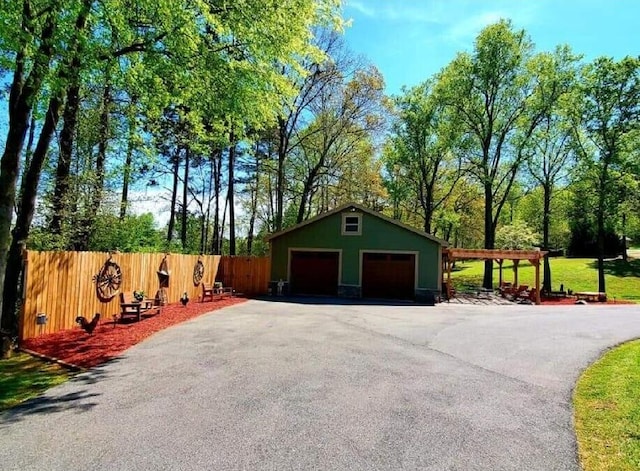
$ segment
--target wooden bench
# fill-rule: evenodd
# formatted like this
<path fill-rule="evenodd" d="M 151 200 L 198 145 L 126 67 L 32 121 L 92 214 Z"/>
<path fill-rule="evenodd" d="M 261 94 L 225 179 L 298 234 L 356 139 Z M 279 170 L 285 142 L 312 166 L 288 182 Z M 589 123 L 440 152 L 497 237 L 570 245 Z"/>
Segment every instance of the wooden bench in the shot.
<path fill-rule="evenodd" d="M 132 292 L 122 293 L 121 291 L 120 296 L 120 307 L 121 309 L 119 319 L 120 320 L 131 318 L 135 319 L 137 321 L 141 321 L 142 315 L 155 314 L 159 314 L 161 308 L 155 304 L 155 300 L 153 299 L 145 298 L 140 301 L 136 300 Z"/>
<path fill-rule="evenodd" d="M 575 292 L 574 294 L 578 300 L 584 300 L 588 302 L 606 302 L 607 296 L 605 292 Z"/>
<path fill-rule="evenodd" d="M 234 292 L 233 288 L 232 287 L 224 286 L 221 285 L 217 286 L 214 285 L 214 293 L 219 295 L 222 296 L 233 296 Z"/>
<path fill-rule="evenodd" d="M 212 301 L 215 299 L 220 299 L 225 296 L 234 296 L 234 291 L 232 287 L 225 287 L 216 283 L 209 285 L 205 283 L 202 283 L 202 288 L 203 290 L 202 295 L 201 302 L 208 300 Z"/>

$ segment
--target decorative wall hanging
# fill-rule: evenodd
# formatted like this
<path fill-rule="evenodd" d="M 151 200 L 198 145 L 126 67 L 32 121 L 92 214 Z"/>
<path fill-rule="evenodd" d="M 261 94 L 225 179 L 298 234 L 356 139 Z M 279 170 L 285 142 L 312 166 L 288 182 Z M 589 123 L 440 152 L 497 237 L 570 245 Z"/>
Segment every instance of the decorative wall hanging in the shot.
<path fill-rule="evenodd" d="M 198 286 L 201 282 L 203 278 L 205 268 L 200 255 L 194 267 L 193 274 L 193 280 L 194 286 Z"/>
<path fill-rule="evenodd" d="M 119 293 L 122 280 L 122 271 L 118 264 L 112 260 L 113 256 L 111 251 L 108 258 L 98 273 L 93 277 L 93 281 L 96 285 L 96 292 L 97 296 L 101 301 L 105 302 L 110 300 Z"/>

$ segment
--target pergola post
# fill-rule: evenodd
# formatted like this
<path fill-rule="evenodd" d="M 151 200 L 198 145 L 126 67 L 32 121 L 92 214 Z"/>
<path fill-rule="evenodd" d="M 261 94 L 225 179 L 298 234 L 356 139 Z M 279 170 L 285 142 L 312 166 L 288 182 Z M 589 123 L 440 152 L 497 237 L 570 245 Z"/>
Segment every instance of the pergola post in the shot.
<path fill-rule="evenodd" d="M 447 297 L 447 301 L 450 301 L 451 297 L 452 289 L 451 272 L 454 259 L 450 251 L 447 256 L 447 278 L 446 287 Z"/>
<path fill-rule="evenodd" d="M 497 262 L 499 266 L 499 288 L 502 288 L 503 284 L 503 270 L 502 272 L 503 264 L 504 259 L 497 259 Z"/>
<path fill-rule="evenodd" d="M 513 264 L 514 276 L 514 287 L 517 288 L 518 286 L 518 273 L 519 259 L 514 259 L 516 260 L 512 260 Z"/>
<path fill-rule="evenodd" d="M 531 260 L 531 263 L 533 263 L 535 267 L 535 287 L 536 291 L 535 298 L 535 302 L 536 306 L 541 304 L 540 283 L 540 261 L 541 260 L 537 259 L 535 260 Z"/>

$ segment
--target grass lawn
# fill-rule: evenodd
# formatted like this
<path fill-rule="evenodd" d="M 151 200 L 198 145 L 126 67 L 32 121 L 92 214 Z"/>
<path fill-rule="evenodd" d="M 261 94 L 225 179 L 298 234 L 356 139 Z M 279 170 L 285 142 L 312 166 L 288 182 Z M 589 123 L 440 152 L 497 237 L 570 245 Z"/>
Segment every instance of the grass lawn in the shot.
<path fill-rule="evenodd" d="M 558 290 L 562 282 L 565 290 L 570 289 L 574 291 L 597 291 L 597 261 L 592 259 L 568 258 L 557 257 L 550 259 L 553 290 Z M 626 264 L 621 260 L 605 261 L 605 277 L 607 294 L 609 299 L 623 299 L 640 303 L 640 259 L 630 259 Z M 484 269 L 484 261 L 469 261 L 464 263 L 456 262 L 456 270 L 452 272 L 452 278 L 455 286 L 462 288 L 466 286 L 481 286 Z M 535 273 L 534 268 L 528 261 L 521 261 L 518 270 L 519 284 L 533 285 L 535 280 Z M 508 281 L 513 281 L 512 261 L 506 261 L 503 265 L 503 280 Z M 494 284 L 498 285 L 498 265 L 494 262 Z M 541 283 L 543 275 L 541 266 Z"/>
<path fill-rule="evenodd" d="M 71 377 L 73 373 L 55 364 L 45 362 L 28 354 L 20 353 L 7 360 L 0 360 L 0 411 L 12 407 L 23 401 L 39 394 L 49 388 L 65 381 Z"/>
<path fill-rule="evenodd" d="M 619 471 L 640 469 L 640 402 L 637 395 L 640 390 L 640 339 L 623 345 L 610 351 L 585 371 L 578 383 L 574 392 L 575 424 L 581 463 L 585 471 L 606 470 L 614 470 Z"/>

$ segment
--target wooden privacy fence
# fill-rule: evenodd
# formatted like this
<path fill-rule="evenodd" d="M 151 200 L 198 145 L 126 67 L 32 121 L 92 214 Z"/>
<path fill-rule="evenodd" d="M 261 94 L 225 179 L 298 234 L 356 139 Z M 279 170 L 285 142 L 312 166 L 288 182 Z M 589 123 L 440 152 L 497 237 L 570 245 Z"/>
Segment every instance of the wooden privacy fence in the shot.
<path fill-rule="evenodd" d="M 90 319 L 96 312 L 100 312 L 103 321 L 111 321 L 120 310 L 119 294 L 106 301 L 99 300 L 94 279 L 109 258 L 109 254 L 101 252 L 45 252 L 27 251 L 25 255 L 25 274 L 23 292 L 23 302 L 19 323 L 19 333 L 21 340 L 74 327 L 76 317 L 81 314 Z M 209 284 L 216 280 L 227 286 L 233 286 L 236 291 L 249 296 L 266 293 L 269 277 L 269 258 L 209 256 L 168 254 L 166 258 L 169 275 L 169 282 L 166 292 L 168 303 L 177 303 L 182 293 L 187 292 L 192 302 L 198 302 L 202 292 L 202 286 L 194 284 L 194 268 L 199 259 L 204 267 L 202 282 Z M 147 297 L 154 297 L 159 289 L 158 270 L 165 255 L 161 253 L 118 253 L 112 255 L 112 261 L 119 266 L 122 274 L 119 292 L 144 291 Z M 45 314 L 48 320 L 43 326 L 36 323 L 38 314 Z"/>
<path fill-rule="evenodd" d="M 215 280 L 222 281 L 224 286 L 232 286 L 239 293 L 251 296 L 256 295 L 266 294 L 270 277 L 270 259 L 266 257 L 261 258 L 257 257 L 223 256 L 218 267 L 218 272 Z"/>

